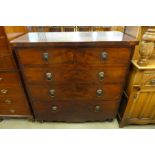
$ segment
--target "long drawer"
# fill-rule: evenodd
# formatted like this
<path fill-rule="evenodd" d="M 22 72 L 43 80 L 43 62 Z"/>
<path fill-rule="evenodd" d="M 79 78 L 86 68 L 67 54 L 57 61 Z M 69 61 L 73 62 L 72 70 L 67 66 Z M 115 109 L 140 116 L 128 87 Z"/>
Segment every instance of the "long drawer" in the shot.
<path fill-rule="evenodd" d="M 83 66 L 79 66 L 75 65 L 71 66 L 64 65 L 64 66 L 46 68 L 42 67 L 43 68 L 33 67 L 25 67 L 23 70 L 26 81 L 31 84 L 53 84 L 72 83 L 76 82 L 83 83 L 92 83 L 101 84 L 106 83 L 104 84 L 111 83 L 120 83 L 124 82 L 127 69 L 126 67 L 98 67 L 86 66 L 88 67 Z"/>
<path fill-rule="evenodd" d="M 125 64 L 129 63 L 130 56 L 131 54 L 130 49 L 126 48 L 48 48 L 44 49 L 38 48 L 28 48 L 22 49 L 18 49 L 18 54 L 17 54 L 19 58 L 21 63 L 24 65 L 48 65 L 53 64 L 51 65 L 60 64 L 71 64 L 75 63 L 80 64 L 85 64 L 98 65 L 102 66 L 108 64 L 116 64 L 114 65 L 121 64 Z"/>
<path fill-rule="evenodd" d="M 122 85 L 120 84 L 115 85 L 111 84 L 107 85 L 99 85 L 83 84 L 79 84 L 74 83 L 74 84 L 55 85 L 28 85 L 31 98 L 36 101 L 43 101 L 47 102 L 53 100 L 59 99 L 64 100 L 86 100 L 93 99 L 102 100 L 100 99 L 109 100 L 116 100 L 120 98 L 121 93 L 122 89 Z"/>
<path fill-rule="evenodd" d="M 81 101 L 70 100 L 66 101 L 56 100 L 58 101 L 48 102 L 33 102 L 33 107 L 36 119 L 42 121 L 40 120 L 47 121 L 60 121 L 75 122 L 94 121 L 103 121 L 107 119 L 112 119 L 116 116 L 119 103 L 117 100 L 113 101 L 103 101 L 105 100 L 97 101 L 93 100 Z"/>

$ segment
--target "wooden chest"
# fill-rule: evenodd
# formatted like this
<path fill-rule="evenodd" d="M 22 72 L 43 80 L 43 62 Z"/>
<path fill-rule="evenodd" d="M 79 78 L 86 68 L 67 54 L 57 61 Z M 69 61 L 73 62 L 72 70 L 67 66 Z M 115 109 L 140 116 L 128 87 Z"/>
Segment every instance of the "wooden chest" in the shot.
<path fill-rule="evenodd" d="M 60 33 L 58 32 L 54 33 L 29 33 L 12 41 L 11 42 L 22 76 L 36 120 L 43 121 L 60 121 L 73 122 L 96 121 L 112 120 L 116 116 L 124 85 L 130 63 L 130 59 L 135 46 L 139 42 L 131 37 L 120 32 L 68 32 Z"/>
<path fill-rule="evenodd" d="M 4 27 L 0 26 L 0 120 L 7 117 L 18 117 L 23 118 L 21 117 L 28 118 L 32 118 L 31 112 L 28 104 L 24 90 L 22 87 L 22 84 L 19 76 L 19 72 L 16 66 L 14 58 L 9 48 L 7 38 L 4 29 Z"/>

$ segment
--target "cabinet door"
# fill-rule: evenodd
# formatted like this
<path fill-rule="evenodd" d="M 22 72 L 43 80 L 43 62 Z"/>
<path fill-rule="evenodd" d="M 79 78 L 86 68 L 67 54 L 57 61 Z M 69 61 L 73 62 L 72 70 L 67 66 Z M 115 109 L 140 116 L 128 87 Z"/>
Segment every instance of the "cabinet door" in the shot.
<path fill-rule="evenodd" d="M 155 120 L 155 87 L 151 86 L 153 87 L 144 86 L 142 88 L 138 87 L 133 89 L 133 92 L 129 100 L 129 103 L 127 115 L 126 117 L 128 117 L 130 119 L 138 118 L 139 119 L 144 119 Z"/>

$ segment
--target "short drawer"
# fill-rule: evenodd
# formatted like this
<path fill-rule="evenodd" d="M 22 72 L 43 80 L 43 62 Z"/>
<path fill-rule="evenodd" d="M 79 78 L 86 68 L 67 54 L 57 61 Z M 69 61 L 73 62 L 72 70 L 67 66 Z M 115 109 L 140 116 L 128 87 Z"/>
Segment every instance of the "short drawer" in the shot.
<path fill-rule="evenodd" d="M 19 85 L 20 81 L 19 76 L 18 78 L 17 72 L 0 72 L 0 88 L 1 86 L 12 85 Z"/>
<path fill-rule="evenodd" d="M 33 100 L 38 101 L 49 101 L 58 99 L 65 100 L 71 99 L 76 100 L 88 99 L 87 100 L 91 99 L 95 99 L 102 100 L 100 99 L 109 100 L 119 99 L 121 94 L 122 89 L 122 85 L 121 84 L 113 85 L 108 84 L 103 86 L 103 85 L 79 84 L 74 83 L 74 84 L 56 85 L 34 85 L 29 85 L 29 88 L 30 94 Z"/>
<path fill-rule="evenodd" d="M 128 64 L 130 59 L 131 53 L 131 49 L 127 48 L 79 48 L 77 54 L 76 53 L 77 59 L 77 63 L 80 64 L 85 64 L 98 65 L 115 64 L 113 65 L 122 64 Z"/>
<path fill-rule="evenodd" d="M 81 83 L 96 83 L 101 84 L 106 83 L 104 84 L 111 83 L 120 83 L 124 82 L 126 73 L 127 71 L 127 67 L 117 67 L 113 66 L 109 67 L 104 67 L 82 66 L 76 66 L 78 65 L 70 66 L 64 66 L 66 65 L 59 67 L 48 67 L 44 68 L 32 67 L 25 67 L 23 70 L 26 81 L 30 84 L 50 84 L 54 83 L 55 84 L 72 83 L 76 82 Z"/>
<path fill-rule="evenodd" d="M 144 85 L 150 85 L 155 86 L 155 71 L 150 71 L 152 70 L 148 71 L 141 72 L 141 79 L 138 80 L 137 78 L 137 82 L 139 82 Z"/>
<path fill-rule="evenodd" d="M 66 101 L 56 100 L 58 101 L 48 102 L 33 102 L 33 106 L 36 119 L 42 121 L 40 120 L 47 121 L 60 121 L 75 122 L 94 121 L 102 121 L 115 118 L 119 104 L 119 102 L 117 101 L 103 101 L 105 100 L 100 101 L 90 100 L 92 101 L 85 100 L 87 101 L 74 101 L 68 100 L 70 101 Z"/>
<path fill-rule="evenodd" d="M 75 50 L 71 48 L 49 48 L 45 49 L 31 48 L 28 48 L 24 49 L 19 49 L 17 54 L 19 58 L 21 63 L 24 65 L 36 65 L 59 64 L 72 64 L 74 61 L 74 52 Z"/>
<path fill-rule="evenodd" d="M 9 97 L 9 96 L 13 97 L 20 96 L 24 96 L 24 93 L 22 89 L 19 84 L 17 85 L 3 85 L 1 86 L 0 84 L 0 97 Z"/>
<path fill-rule="evenodd" d="M 30 115 L 30 110 L 28 104 L 23 96 L 19 95 L 19 97 L 17 94 L 16 96 L 2 97 L 0 99 L 0 115 Z"/>

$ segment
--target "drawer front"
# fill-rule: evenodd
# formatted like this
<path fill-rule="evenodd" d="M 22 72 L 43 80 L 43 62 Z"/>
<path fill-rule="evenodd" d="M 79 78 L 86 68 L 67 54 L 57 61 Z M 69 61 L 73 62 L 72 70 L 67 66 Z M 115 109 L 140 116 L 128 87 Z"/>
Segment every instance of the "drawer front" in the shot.
<path fill-rule="evenodd" d="M 9 55 L 7 56 L 0 57 L 0 69 L 3 70 L 11 70 L 16 68 L 15 65 L 14 61 L 12 56 Z"/>
<path fill-rule="evenodd" d="M 0 46 L 8 46 L 7 38 L 3 35 L 2 37 L 0 34 Z"/>
<path fill-rule="evenodd" d="M 0 72 L 0 86 L 12 85 L 16 85 L 14 86 L 19 85 L 20 80 L 19 79 L 18 74 L 17 76 L 17 72 L 13 73 L 14 72 Z"/>
<path fill-rule="evenodd" d="M 71 99 L 75 100 L 90 99 L 95 99 L 102 100 L 100 99 L 109 100 L 119 99 L 120 97 L 121 92 L 122 88 L 122 85 L 116 84 L 118 85 L 106 85 L 102 86 L 98 85 L 99 86 L 89 84 L 87 85 L 79 84 L 73 83 L 75 84 L 61 85 L 53 85 L 41 86 L 33 85 L 29 86 L 30 94 L 33 100 L 40 101 L 49 101 L 58 99 L 65 100 Z"/>
<path fill-rule="evenodd" d="M 84 64 L 98 65 L 115 64 L 113 65 L 122 64 L 128 64 L 130 59 L 131 52 L 129 48 L 79 48 L 77 54 L 76 53 L 77 59 L 77 63 Z"/>
<path fill-rule="evenodd" d="M 55 101 L 48 103 L 50 102 L 34 102 L 33 105 L 35 115 L 37 120 L 52 121 L 60 121 L 75 122 L 94 121 L 103 121 L 107 119 L 111 119 L 115 118 L 119 104 L 119 102 L 117 101 L 103 101 L 105 100 L 99 101 L 92 100 L 90 101 L 72 101 L 68 100 L 70 101 Z"/>
<path fill-rule="evenodd" d="M 0 46 L 0 57 L 7 56 L 9 56 L 11 54 L 8 48 L 9 47 L 4 46 Z"/>
<path fill-rule="evenodd" d="M 142 75 L 141 78 L 141 80 L 138 80 L 137 78 L 137 82 L 141 82 L 139 83 L 145 85 L 150 85 L 155 86 L 155 71 L 145 71 L 140 75 Z"/>
<path fill-rule="evenodd" d="M 25 95 L 21 87 L 19 86 L 21 85 L 7 85 L 1 86 L 0 84 L 0 97 L 7 97 L 5 98 L 10 97 L 17 98 L 15 97 L 21 98 L 25 100 Z"/>
<path fill-rule="evenodd" d="M 28 105 L 24 97 L 20 95 L 19 96 L 15 95 L 17 96 L 1 97 L 0 100 L 0 115 L 30 115 L 30 110 Z"/>
<path fill-rule="evenodd" d="M 18 53 L 19 59 L 20 57 L 20 62 L 24 65 L 36 65 L 53 64 L 72 64 L 74 61 L 74 52 L 75 50 L 71 48 L 51 48 L 44 50 L 46 49 L 29 48 L 27 49 L 19 49 Z"/>
<path fill-rule="evenodd" d="M 28 67 L 23 69 L 26 79 L 29 84 L 55 84 L 72 83 L 76 82 L 83 83 L 92 83 L 101 84 L 106 83 L 104 84 L 111 83 L 120 83 L 124 82 L 125 76 L 127 71 L 127 67 L 95 67 L 89 66 L 85 67 L 81 66 L 63 66 L 59 67 L 41 68 Z"/>

